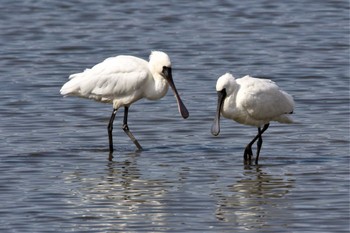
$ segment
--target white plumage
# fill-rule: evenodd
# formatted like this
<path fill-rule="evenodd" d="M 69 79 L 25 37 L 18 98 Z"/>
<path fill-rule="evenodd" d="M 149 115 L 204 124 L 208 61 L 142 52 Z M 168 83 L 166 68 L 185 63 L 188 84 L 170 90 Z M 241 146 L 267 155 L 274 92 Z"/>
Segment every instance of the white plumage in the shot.
<path fill-rule="evenodd" d="M 69 77 L 70 81 L 65 84 L 61 89 L 61 95 L 70 95 L 88 98 L 103 102 L 113 103 L 114 109 L 124 105 L 129 105 L 142 97 L 142 91 L 138 91 L 141 87 L 145 85 L 148 80 L 152 80 L 152 75 L 148 68 L 148 62 L 139 58 L 131 56 L 120 55 L 115 57 L 108 58 L 90 69 L 86 69 L 84 72 L 70 75 Z M 132 99 L 130 93 L 134 94 Z M 166 87 L 163 89 L 167 89 L 167 85 L 165 84 Z M 163 77 L 159 80 L 162 81 Z"/>
<path fill-rule="evenodd" d="M 271 80 L 254 78 L 248 75 L 236 80 L 231 74 L 226 73 L 217 80 L 216 89 L 218 93 L 218 104 L 216 116 L 211 130 L 213 135 L 217 136 L 220 131 L 220 127 L 219 122 L 220 118 L 220 114 L 225 117 L 233 120 L 241 124 L 249 125 L 258 127 L 258 135 L 254 138 L 252 142 L 247 145 L 245 152 L 245 160 L 252 157 L 251 145 L 259 138 L 256 162 L 257 164 L 262 142 L 262 133 L 268 128 L 270 121 L 276 121 L 282 123 L 292 123 L 293 121 L 288 115 L 292 113 L 294 108 L 294 101 L 292 96 L 282 90 Z M 265 126 L 261 131 L 261 127 Z"/>
<path fill-rule="evenodd" d="M 127 122 L 128 109 L 131 104 L 142 98 L 153 100 L 161 99 L 167 93 L 169 84 L 174 92 L 178 104 L 178 108 L 183 118 L 187 118 L 189 114 L 177 91 L 172 78 L 171 62 L 167 54 L 160 51 L 153 51 L 150 56 L 149 63 L 145 60 L 132 56 L 122 55 L 105 59 L 104 61 L 81 73 L 73 74 L 69 76 L 69 81 L 63 85 L 60 91 L 61 95 L 67 95 L 93 99 L 100 102 L 112 103 L 114 108 L 108 128 L 110 147 L 110 151 L 113 152 L 112 135 L 113 122 L 117 110 L 121 107 L 125 107 L 124 116 L 124 130 L 139 149 L 141 149 L 140 145 L 128 129 Z"/>

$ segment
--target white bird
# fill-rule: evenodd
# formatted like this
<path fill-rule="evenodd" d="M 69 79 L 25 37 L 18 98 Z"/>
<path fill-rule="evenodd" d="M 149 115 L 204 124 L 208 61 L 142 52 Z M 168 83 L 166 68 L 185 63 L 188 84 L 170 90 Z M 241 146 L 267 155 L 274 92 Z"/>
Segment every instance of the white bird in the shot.
<path fill-rule="evenodd" d="M 244 161 L 250 163 L 253 154 L 251 147 L 257 139 L 257 153 L 255 162 L 257 165 L 262 143 L 262 135 L 267 129 L 269 127 L 270 121 L 276 121 L 282 123 L 293 123 L 293 121 L 288 114 L 293 114 L 294 104 L 293 97 L 279 88 L 273 81 L 266 79 L 253 78 L 247 75 L 242 78 L 236 79 L 228 72 L 217 79 L 216 90 L 218 94 L 217 112 L 210 132 L 216 137 L 220 131 L 220 113 L 224 117 L 235 121 L 241 124 L 259 127 L 258 128 L 258 133 L 251 142 L 247 144 L 244 153 Z"/>
<path fill-rule="evenodd" d="M 113 122 L 117 112 L 120 107 L 124 107 L 124 114 L 123 129 L 139 150 L 143 148 L 141 146 L 130 131 L 127 123 L 128 111 L 131 104 L 143 98 L 151 100 L 156 100 L 162 98 L 167 93 L 169 84 L 174 91 L 178 106 L 178 109 L 184 119 L 190 116 L 178 93 L 173 81 L 172 75 L 171 62 L 167 54 L 160 51 L 154 51 L 150 54 L 149 61 L 144 60 L 133 56 L 123 55 L 107 58 L 104 61 L 81 73 L 73 74 L 69 76 L 69 81 L 63 85 L 60 91 L 62 95 L 76 96 L 86 98 L 93 99 L 99 102 L 113 103 L 113 111 L 108 124 L 109 147 L 110 155 L 113 151 L 113 142 L 112 138 Z"/>

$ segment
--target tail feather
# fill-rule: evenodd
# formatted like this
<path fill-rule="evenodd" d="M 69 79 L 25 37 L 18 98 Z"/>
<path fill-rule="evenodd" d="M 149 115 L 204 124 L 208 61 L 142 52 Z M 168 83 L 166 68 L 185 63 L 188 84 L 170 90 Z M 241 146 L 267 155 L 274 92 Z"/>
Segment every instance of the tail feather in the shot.
<path fill-rule="evenodd" d="M 70 80 L 64 84 L 60 90 L 61 95 L 79 95 L 80 91 L 80 81 L 78 77 L 79 77 L 81 73 L 76 73 L 78 74 L 73 74 L 69 76 L 69 78 Z"/>

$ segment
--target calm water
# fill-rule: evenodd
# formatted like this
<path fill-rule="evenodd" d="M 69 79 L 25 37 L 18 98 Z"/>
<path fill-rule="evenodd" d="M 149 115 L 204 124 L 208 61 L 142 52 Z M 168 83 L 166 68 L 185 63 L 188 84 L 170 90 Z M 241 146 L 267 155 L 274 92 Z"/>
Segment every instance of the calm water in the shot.
<path fill-rule="evenodd" d="M 349 232 L 349 1 L 338 1 L 207 1 L 203 3 L 192 1 L 120 1 L 116 3 L 112 1 L 26 1 L 4 0 L 0 12 L 0 99 L 0 232 L 263 232 Z M 76 98 L 64 98 L 58 93 L 69 74 L 79 72 L 110 56 L 129 54 L 147 58 L 151 50 L 165 50 L 172 59 L 174 80 L 190 113 L 190 118 L 184 121 L 177 112 L 176 101 L 171 92 L 160 101 L 152 102 L 142 100 L 132 106 L 129 113 L 129 126 L 145 150 L 139 153 L 121 129 L 122 111 L 116 117 L 114 135 L 116 151 L 114 161 L 108 161 L 107 123 L 112 110 L 111 106 Z M 247 74 L 272 79 L 294 96 L 296 103 L 294 119 L 299 123 L 292 125 L 272 124 L 266 133 L 259 166 L 243 166 L 243 149 L 256 133 L 256 129 L 223 119 L 220 137 L 211 137 L 210 130 L 216 107 L 215 83 L 218 77 L 228 71 L 239 77 Z"/>

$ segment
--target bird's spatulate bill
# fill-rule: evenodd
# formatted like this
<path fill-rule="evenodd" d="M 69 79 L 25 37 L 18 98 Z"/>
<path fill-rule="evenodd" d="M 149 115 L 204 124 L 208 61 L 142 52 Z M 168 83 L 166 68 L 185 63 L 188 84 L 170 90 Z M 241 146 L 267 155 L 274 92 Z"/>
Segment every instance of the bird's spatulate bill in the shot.
<path fill-rule="evenodd" d="M 215 136 L 219 135 L 220 129 L 220 122 L 219 124 L 220 118 L 219 114 L 216 114 L 214 121 L 211 128 L 211 133 Z"/>
<path fill-rule="evenodd" d="M 219 135 L 220 131 L 220 113 L 223 102 L 226 95 L 226 93 L 224 92 L 218 92 L 218 100 L 216 113 L 213 124 L 211 128 L 211 133 L 215 136 Z"/>
<path fill-rule="evenodd" d="M 182 117 L 185 119 L 189 117 L 189 113 L 187 109 L 183 103 L 178 93 L 174 83 L 171 75 L 169 75 L 167 79 L 169 84 L 171 87 L 173 91 L 174 91 L 178 106 L 178 109 Z"/>

